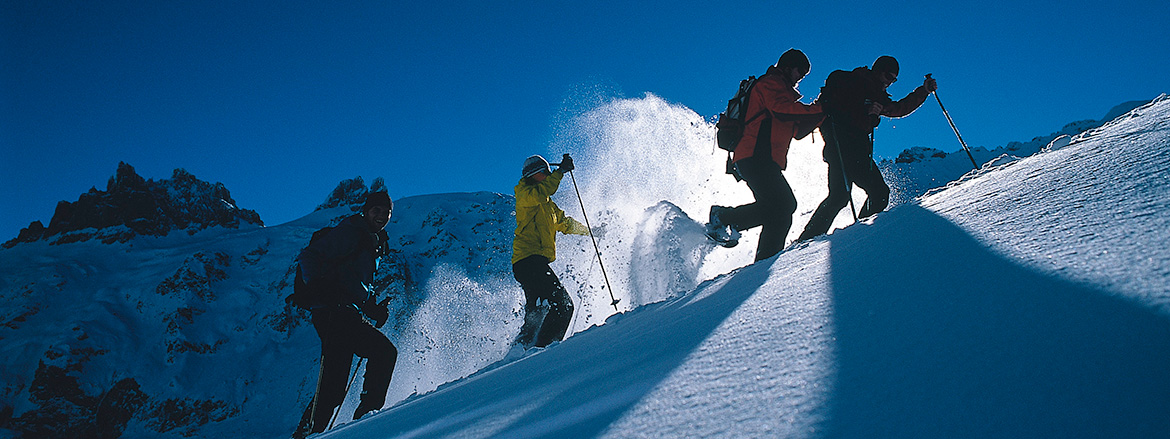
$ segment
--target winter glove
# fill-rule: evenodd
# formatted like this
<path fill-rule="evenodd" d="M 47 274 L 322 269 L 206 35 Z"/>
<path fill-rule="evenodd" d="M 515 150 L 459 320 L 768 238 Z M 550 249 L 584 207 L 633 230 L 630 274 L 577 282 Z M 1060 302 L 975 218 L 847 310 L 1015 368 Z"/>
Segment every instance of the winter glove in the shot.
<path fill-rule="evenodd" d="M 566 227 L 564 233 L 568 234 L 583 235 L 587 235 L 591 232 L 587 227 L 574 219 L 570 217 L 565 217 Z"/>
<path fill-rule="evenodd" d="M 558 169 L 566 173 L 571 171 L 575 169 L 573 160 L 569 154 L 564 154 L 561 162 Z"/>
<path fill-rule="evenodd" d="M 937 84 L 936 80 L 929 75 L 926 75 L 922 87 L 929 93 L 933 92 L 937 90 Z"/>
<path fill-rule="evenodd" d="M 388 235 L 385 230 L 379 230 L 376 234 L 377 245 L 374 252 L 376 257 L 380 257 L 389 254 Z"/>
<path fill-rule="evenodd" d="M 372 296 L 361 306 L 362 313 L 374 321 L 375 328 L 381 328 L 387 321 L 389 317 L 388 304 L 389 298 L 378 304 Z"/>

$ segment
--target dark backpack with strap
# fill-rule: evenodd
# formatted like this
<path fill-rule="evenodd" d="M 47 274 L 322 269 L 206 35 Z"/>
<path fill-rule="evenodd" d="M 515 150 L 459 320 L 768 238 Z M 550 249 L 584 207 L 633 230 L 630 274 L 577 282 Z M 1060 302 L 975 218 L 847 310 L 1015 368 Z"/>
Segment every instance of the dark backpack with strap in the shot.
<path fill-rule="evenodd" d="M 340 281 L 340 262 L 346 258 L 339 260 L 333 260 L 327 261 L 327 267 L 312 284 L 307 284 L 303 279 L 301 267 L 298 260 L 294 282 L 294 292 L 285 299 L 285 301 L 299 308 L 309 310 L 329 305 L 337 302 L 331 297 L 336 295 Z M 309 246 L 322 237 L 328 234 L 335 227 L 331 226 L 315 231 L 311 236 Z"/>
<path fill-rule="evenodd" d="M 727 109 L 718 116 L 716 127 L 716 138 L 718 147 L 729 152 L 733 152 L 742 137 L 746 125 L 757 118 L 769 113 L 765 111 L 749 119 L 745 120 L 751 90 L 758 78 L 753 75 L 741 81 L 738 91 L 728 102 Z"/>

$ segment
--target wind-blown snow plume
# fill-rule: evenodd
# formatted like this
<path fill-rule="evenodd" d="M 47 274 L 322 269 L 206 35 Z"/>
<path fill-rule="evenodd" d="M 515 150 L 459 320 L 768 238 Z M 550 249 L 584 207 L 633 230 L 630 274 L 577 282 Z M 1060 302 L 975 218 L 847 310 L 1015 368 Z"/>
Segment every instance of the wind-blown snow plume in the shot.
<path fill-rule="evenodd" d="M 626 299 L 623 310 L 664 299 L 675 291 L 662 291 L 657 288 L 669 285 L 684 291 L 701 281 L 753 262 L 758 229 L 746 232 L 738 248 L 713 250 L 701 235 L 693 233 L 699 225 L 705 223 L 711 205 L 736 206 L 754 201 L 746 184 L 725 173 L 727 154 L 714 146 L 714 124 L 684 106 L 672 104 L 650 93 L 639 99 L 614 99 L 583 113 L 562 127 L 557 140 L 550 145 L 550 156 L 556 158 L 566 152 L 575 156 L 577 185 L 595 231 L 616 297 Z M 601 321 L 613 311 L 603 287 L 602 276 L 587 238 L 581 241 L 561 237 L 558 263 L 566 267 L 562 279 L 569 290 L 582 292 L 586 318 L 573 326 L 578 331 Z M 827 192 L 826 167 L 821 157 L 823 143 L 817 133 L 791 144 L 788 169 L 784 172 L 798 199 L 798 210 L 787 240 L 793 241 Z M 580 219 L 581 212 L 571 178 L 566 178 L 554 199 L 569 215 Z M 655 267 L 662 267 L 661 257 L 680 262 L 665 273 Z M 853 219 L 843 209 L 836 226 L 846 225 Z M 857 193 L 858 202 L 864 200 L 864 193 Z M 673 210 L 659 203 L 677 207 Z"/>

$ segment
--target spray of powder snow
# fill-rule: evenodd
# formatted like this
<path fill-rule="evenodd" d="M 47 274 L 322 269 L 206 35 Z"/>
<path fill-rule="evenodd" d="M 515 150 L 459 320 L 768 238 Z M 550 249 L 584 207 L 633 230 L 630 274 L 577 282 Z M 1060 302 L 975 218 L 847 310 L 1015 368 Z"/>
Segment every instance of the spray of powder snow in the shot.
<path fill-rule="evenodd" d="M 754 201 L 746 184 L 725 173 L 726 153 L 714 147 L 714 125 L 687 108 L 648 95 L 639 99 L 617 99 L 595 103 L 563 124 L 546 157 L 559 162 L 562 153 L 572 153 L 578 166 L 572 177 L 566 177 L 554 199 L 568 215 L 583 221 L 581 202 L 585 205 L 620 310 L 626 311 L 642 305 L 659 302 L 694 289 L 701 282 L 753 262 L 758 230 L 746 231 L 739 247 L 728 249 L 715 246 L 702 233 L 711 205 L 736 206 Z M 416 394 L 425 394 L 444 384 L 467 376 L 504 357 L 522 322 L 523 292 L 506 268 L 473 274 L 456 264 L 439 263 L 421 287 L 424 300 L 399 332 L 388 334 L 399 349 L 399 358 L 386 400 L 391 405 Z M 589 236 L 559 235 L 554 267 L 576 306 L 570 334 L 600 323 L 615 312 Z M 822 144 L 809 138 L 793 143 L 786 175 L 796 194 L 799 207 L 788 240 L 794 240 L 817 205 L 826 196 L 826 167 L 820 157 Z M 351 391 L 339 413 L 351 413 L 358 403 L 359 392 Z M 847 225 L 851 218 L 844 210 L 838 217 L 838 225 Z"/>
<path fill-rule="evenodd" d="M 547 155 L 556 162 L 564 152 L 574 155 L 576 182 L 589 219 L 595 231 L 611 286 L 622 310 L 660 301 L 695 287 L 699 282 L 753 262 L 758 229 L 745 232 L 738 248 L 715 248 L 703 237 L 701 228 L 712 205 L 737 206 L 754 201 L 746 184 L 725 173 L 727 153 L 714 147 L 714 125 L 693 111 L 649 94 L 639 99 L 613 99 L 579 115 L 562 125 L 556 141 L 551 144 Z M 578 316 L 572 327 L 575 332 L 601 322 L 614 312 L 589 237 L 558 237 L 558 259 L 553 265 L 578 305 Z M 792 143 L 785 175 L 797 196 L 798 208 L 787 242 L 793 241 L 827 193 L 826 166 L 821 157 L 823 142 L 818 133 Z M 581 219 L 581 207 L 571 178 L 566 177 L 554 199 L 570 216 Z M 853 220 L 847 210 L 841 210 L 834 227 L 846 226 Z M 861 191 L 854 194 L 859 203 L 865 198 Z"/>
<path fill-rule="evenodd" d="M 506 279 L 491 277 L 473 280 L 461 267 L 449 264 L 441 264 L 435 268 L 433 274 L 422 288 L 427 298 L 412 316 L 404 332 L 390 335 L 399 351 L 398 361 L 387 396 L 387 405 L 392 405 L 414 394 L 423 394 L 433 391 L 443 384 L 471 375 L 503 357 L 519 330 L 522 319 L 517 303 L 522 303 L 523 295 L 519 287 L 510 277 Z M 352 412 L 360 401 L 360 391 L 350 391 L 340 413 L 347 414 Z M 356 380 L 353 386 L 361 386 L 361 380 Z M 364 367 L 357 375 L 364 374 Z"/>

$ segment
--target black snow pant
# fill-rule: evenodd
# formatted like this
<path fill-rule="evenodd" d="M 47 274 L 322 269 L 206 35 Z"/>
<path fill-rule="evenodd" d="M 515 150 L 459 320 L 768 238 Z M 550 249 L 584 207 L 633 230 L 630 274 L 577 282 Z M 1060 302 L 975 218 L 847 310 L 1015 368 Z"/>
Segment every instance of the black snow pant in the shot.
<path fill-rule="evenodd" d="M 546 257 L 538 255 L 533 255 L 520 260 L 513 264 L 514 277 L 521 285 L 526 297 L 525 314 L 524 322 L 515 343 L 527 347 L 532 346 L 543 347 L 553 342 L 562 340 L 570 324 L 574 309 L 574 305 L 569 295 L 552 270 Z"/>
<path fill-rule="evenodd" d="M 866 192 L 867 199 L 858 213 L 858 218 L 866 218 L 884 210 L 889 202 L 890 190 L 871 155 L 850 154 L 849 151 L 870 151 L 870 141 L 866 132 L 844 129 L 836 129 L 832 123 L 822 125 L 822 135 L 826 143 L 824 158 L 828 165 L 828 196 L 818 207 L 798 239 L 803 240 L 809 239 L 827 232 L 840 210 L 850 203 L 850 187 L 855 184 Z M 838 154 L 838 144 L 842 150 L 847 152 L 842 163 L 842 156 Z"/>
<path fill-rule="evenodd" d="M 755 261 L 765 260 L 780 252 L 783 248 L 786 237 L 792 225 L 792 216 L 797 207 L 796 198 L 779 165 L 769 158 L 750 157 L 734 163 L 740 176 L 747 183 L 755 198 L 755 202 L 729 209 L 720 215 L 720 221 L 742 231 L 762 225 Z"/>
<path fill-rule="evenodd" d="M 354 354 L 367 359 L 360 404 L 355 411 L 353 419 L 357 419 L 368 412 L 382 408 L 397 359 L 397 349 L 387 337 L 365 320 L 353 305 L 321 308 L 313 310 L 311 321 L 322 342 L 322 360 L 315 412 L 312 416 L 312 432 L 323 432 L 327 427 L 334 411 L 345 399 Z"/>

